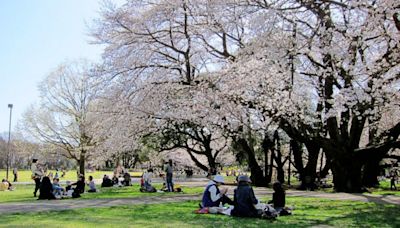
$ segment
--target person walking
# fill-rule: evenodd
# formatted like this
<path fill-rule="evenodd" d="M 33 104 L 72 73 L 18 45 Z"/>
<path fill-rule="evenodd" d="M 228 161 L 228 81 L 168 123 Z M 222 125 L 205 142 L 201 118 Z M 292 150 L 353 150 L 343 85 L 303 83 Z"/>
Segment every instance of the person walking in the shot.
<path fill-rule="evenodd" d="M 169 192 L 174 192 L 173 181 L 172 182 L 173 174 L 173 170 L 172 159 L 169 159 L 169 160 L 165 168 L 166 176 L 166 182 L 167 188 Z"/>
<path fill-rule="evenodd" d="M 397 171 L 393 169 L 390 174 L 390 190 L 397 190 L 396 184 L 397 176 Z"/>
<path fill-rule="evenodd" d="M 13 172 L 14 178 L 13 182 L 17 182 L 18 180 L 18 171 L 17 167 L 14 167 Z"/>
<path fill-rule="evenodd" d="M 32 178 L 35 182 L 35 189 L 33 193 L 34 195 L 35 198 L 38 190 L 39 190 L 41 182 L 41 179 L 43 175 L 43 172 L 39 167 L 37 163 L 38 159 L 32 159 L 31 169 L 32 173 Z"/>

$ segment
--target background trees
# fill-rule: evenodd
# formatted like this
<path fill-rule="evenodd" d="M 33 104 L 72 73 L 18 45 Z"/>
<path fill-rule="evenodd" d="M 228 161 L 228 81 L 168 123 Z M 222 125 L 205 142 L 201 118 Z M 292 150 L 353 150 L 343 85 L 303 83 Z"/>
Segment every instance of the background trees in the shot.
<path fill-rule="evenodd" d="M 41 104 L 37 107 L 33 106 L 24 113 L 24 130 L 32 135 L 42 142 L 51 144 L 61 149 L 61 155 L 71 159 L 76 160 L 79 165 L 80 174 L 84 174 L 86 160 L 90 158 L 92 148 L 97 143 L 93 141 L 92 130 L 92 125 L 95 120 L 91 112 L 96 96 L 97 90 L 93 81 L 90 77 L 90 65 L 86 62 L 71 62 L 73 63 L 62 64 L 39 84 L 39 88 L 41 95 Z"/>
<path fill-rule="evenodd" d="M 395 157 L 400 131 L 398 116 L 400 66 L 399 33 L 393 18 L 400 4 L 393 0 L 369 1 L 299 1 L 295 0 L 249 1 L 202 1 L 198 0 L 132 1 L 118 7 L 106 3 L 98 19 L 94 21 L 91 32 L 95 43 L 105 45 L 102 64 L 91 71 L 75 71 L 78 76 L 90 72 L 93 78 L 55 80 L 50 78 L 42 85 L 45 113 L 27 114 L 28 129 L 44 140 L 62 146 L 70 156 L 80 161 L 93 152 L 98 160 L 131 156 L 133 164 L 147 153 L 175 149 L 184 149 L 196 165 L 204 170 L 217 167 L 223 153 L 232 149 L 239 163 L 246 164 L 251 172 L 253 183 L 264 186 L 271 181 L 275 171 L 278 181 L 285 182 L 285 165 L 293 165 L 299 174 L 303 187 L 332 170 L 335 188 L 339 191 L 358 192 L 365 186 L 376 185 L 380 162 L 386 157 Z M 59 67 L 57 75 L 67 75 L 69 67 Z M 102 87 L 92 87 L 94 79 L 100 83 Z"/>

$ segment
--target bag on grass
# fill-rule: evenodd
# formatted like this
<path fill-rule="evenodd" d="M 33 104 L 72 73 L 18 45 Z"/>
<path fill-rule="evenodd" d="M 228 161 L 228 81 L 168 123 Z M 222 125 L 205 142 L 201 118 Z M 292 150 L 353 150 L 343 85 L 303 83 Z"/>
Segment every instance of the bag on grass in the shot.
<path fill-rule="evenodd" d="M 199 209 L 198 209 L 194 211 L 194 213 L 199 214 L 208 214 L 209 212 L 209 211 L 208 207 L 204 207 Z"/>

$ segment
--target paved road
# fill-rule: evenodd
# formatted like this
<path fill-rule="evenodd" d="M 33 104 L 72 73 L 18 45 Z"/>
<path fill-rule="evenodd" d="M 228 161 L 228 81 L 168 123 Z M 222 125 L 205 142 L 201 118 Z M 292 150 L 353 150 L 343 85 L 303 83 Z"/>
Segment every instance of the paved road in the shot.
<path fill-rule="evenodd" d="M 37 201 L 17 203 L 5 203 L 0 204 L 0 214 L 33 211 L 39 211 L 62 210 L 82 208 L 102 207 L 106 207 L 122 205 L 145 204 L 150 204 L 174 202 L 178 202 L 190 200 L 197 200 L 200 202 L 201 198 L 201 194 L 167 194 L 163 196 L 150 196 L 134 198 L 104 199 L 92 199 L 88 200 L 80 199 L 51 200 L 52 201 Z M 367 202 L 371 202 L 383 204 L 393 204 L 400 205 L 400 196 L 384 195 L 386 196 L 367 194 L 332 193 L 289 190 L 287 192 L 287 196 L 312 197 L 337 200 L 349 200 Z M 271 197 L 273 190 L 266 188 L 255 188 L 255 193 L 257 197 Z M 180 182 L 180 186 L 189 186 L 193 187 L 200 186 L 205 186 L 206 180 L 198 181 L 184 182 Z M 235 187 L 233 186 L 225 186 L 229 189 L 228 193 L 232 194 Z"/>

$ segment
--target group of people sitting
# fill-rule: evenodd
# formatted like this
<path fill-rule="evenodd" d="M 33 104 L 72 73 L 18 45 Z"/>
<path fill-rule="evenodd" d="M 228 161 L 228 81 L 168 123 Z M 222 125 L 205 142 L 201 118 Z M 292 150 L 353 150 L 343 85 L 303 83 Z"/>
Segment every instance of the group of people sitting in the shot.
<path fill-rule="evenodd" d="M 140 181 L 141 186 L 140 189 L 141 192 L 157 192 L 157 189 L 152 185 L 152 179 L 154 174 L 152 168 L 150 168 L 146 171 L 148 172 L 144 172 Z M 158 190 L 158 192 L 182 192 L 182 189 L 180 185 L 176 185 L 174 186 L 173 184 L 168 187 L 168 182 L 167 184 L 166 178 L 165 181 L 163 183 L 162 188 Z"/>
<path fill-rule="evenodd" d="M 118 175 L 114 174 L 112 179 L 107 175 L 105 174 L 103 177 L 101 187 L 107 187 L 120 186 L 118 187 L 127 186 L 132 186 L 131 174 L 130 176 L 129 172 L 125 172 L 122 176 L 122 180 L 121 181 Z"/>
<path fill-rule="evenodd" d="M 88 192 L 97 192 L 96 187 L 92 176 L 89 176 L 89 181 L 85 184 L 85 179 L 83 175 L 80 175 L 77 181 L 73 183 L 66 181 L 67 185 L 64 189 L 59 182 L 59 178 L 53 178 L 53 184 L 48 176 L 44 176 L 41 181 L 39 191 L 39 195 L 38 200 L 48 199 L 49 200 L 54 199 L 69 198 L 67 197 L 77 198 L 81 196 L 81 194 L 85 192 L 85 187 L 87 184 L 89 188 Z"/>
<path fill-rule="evenodd" d="M 279 182 L 273 184 L 274 193 L 271 201 L 266 204 L 261 203 L 255 196 L 253 189 L 250 185 L 251 181 L 249 177 L 245 175 L 238 176 L 238 183 L 237 187 L 234 191 L 234 197 L 233 202 L 227 195 L 227 189 L 222 189 L 218 188 L 224 183 L 224 178 L 220 175 L 215 175 L 213 179 L 209 181 L 204 191 L 200 208 L 197 212 L 200 213 L 218 213 L 231 216 L 244 217 L 267 218 L 273 218 L 279 215 L 287 215 L 291 214 L 290 209 L 285 206 L 285 192 L 282 186 Z M 225 204 L 229 204 L 229 207 L 224 207 Z"/>

